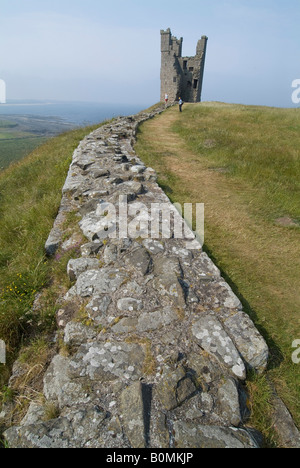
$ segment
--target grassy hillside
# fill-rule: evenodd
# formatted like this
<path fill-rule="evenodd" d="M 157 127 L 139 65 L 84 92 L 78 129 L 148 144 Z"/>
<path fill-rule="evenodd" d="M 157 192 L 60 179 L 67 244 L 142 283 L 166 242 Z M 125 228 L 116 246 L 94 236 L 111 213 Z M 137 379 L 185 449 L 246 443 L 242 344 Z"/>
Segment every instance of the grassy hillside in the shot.
<path fill-rule="evenodd" d="M 55 280 L 54 276 L 59 274 L 60 265 L 56 264 L 54 269 L 53 264 L 45 259 L 44 250 L 44 245 L 51 229 L 61 201 L 61 192 L 71 160 L 73 152 L 82 138 L 100 125 L 96 125 L 65 133 L 49 140 L 21 161 L 12 165 L 0 174 L 0 338 L 6 342 L 9 364 L 13 360 L 21 344 L 28 345 L 28 339 L 42 336 L 54 327 L 54 309 L 55 297 L 50 297 L 53 292 L 49 287 L 44 298 L 44 307 L 36 314 L 32 313 L 32 304 L 37 292 L 43 289 Z M 4 383 L 9 371 L 9 366 L 0 366 L 0 385 Z M 36 354 L 42 354 L 39 346 Z M 65 271 L 65 264 L 60 267 Z"/>
<path fill-rule="evenodd" d="M 30 136 L 22 137 L 16 137 L 18 138 L 0 139 L 0 170 L 8 167 L 12 162 L 16 162 L 22 159 L 47 140 L 47 138 L 43 137 Z"/>
<path fill-rule="evenodd" d="M 8 167 L 11 163 L 16 162 L 22 159 L 36 148 L 53 136 L 71 129 L 74 128 L 74 125 L 68 124 L 58 118 L 37 117 L 24 115 L 8 115 L 4 118 L 0 119 L 0 171 Z"/>
<path fill-rule="evenodd" d="M 212 103 L 186 104 L 181 115 L 175 107 L 151 121 L 144 123 L 140 129 L 136 149 L 144 162 L 157 170 L 160 183 L 173 202 L 186 203 L 205 203 L 205 248 L 221 269 L 225 277 L 242 300 L 244 307 L 268 342 L 271 352 L 268 376 L 291 411 L 296 422 L 300 425 L 299 389 L 300 385 L 300 366 L 292 362 L 292 342 L 300 337 L 300 274 L 300 109 L 281 109 Z M 272 410 L 270 390 L 267 379 L 254 379 L 249 386 L 255 408 L 255 424 L 267 434 Z"/>
<path fill-rule="evenodd" d="M 300 110 L 279 109 L 210 103 L 185 106 L 182 115 L 175 106 L 140 127 L 136 151 L 146 164 L 155 168 L 159 175 L 159 182 L 173 202 L 205 202 L 205 248 L 221 269 L 224 276 L 242 300 L 244 306 L 269 344 L 271 356 L 267 377 L 253 378 L 248 386 L 255 420 L 253 425 L 262 430 L 271 443 L 270 420 L 272 409 L 271 391 L 268 382 L 272 382 L 292 413 L 295 420 L 300 427 L 299 395 L 300 367 L 292 362 L 292 342 L 300 337 L 300 276 Z M 30 363 L 30 378 L 44 368 L 48 359 L 48 336 L 55 326 L 55 301 L 65 275 L 68 258 L 50 261 L 44 258 L 44 245 L 53 224 L 61 199 L 61 191 L 73 152 L 81 139 L 99 125 L 66 133 L 50 140 L 21 161 L 0 172 L 0 338 L 6 342 L 10 363 L 22 346 L 21 359 Z M 9 392 L 2 385 L 8 376 L 9 366 L 0 366 L 0 403 L 10 398 Z M 20 415 L 24 413 L 24 403 L 30 400 L 22 387 L 20 393 Z M 42 294 L 38 314 L 32 311 L 33 300 L 40 290 Z"/>

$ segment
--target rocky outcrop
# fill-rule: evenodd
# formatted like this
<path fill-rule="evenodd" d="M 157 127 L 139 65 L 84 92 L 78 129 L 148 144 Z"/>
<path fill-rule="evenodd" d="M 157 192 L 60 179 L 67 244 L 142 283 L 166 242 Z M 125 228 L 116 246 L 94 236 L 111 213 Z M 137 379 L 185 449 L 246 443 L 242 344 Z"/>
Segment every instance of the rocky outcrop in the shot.
<path fill-rule="evenodd" d="M 143 448 L 191 448 L 204 447 L 257 448 L 260 442 L 259 434 L 246 426 L 249 413 L 245 388 L 247 369 L 263 372 L 267 366 L 268 347 L 249 317 L 243 312 L 241 303 L 221 276 L 219 271 L 195 240 L 192 248 L 187 239 L 144 236 L 151 219 L 144 210 L 153 204 L 164 203 L 172 208 L 171 203 L 156 182 L 155 170 L 146 167 L 132 149 L 138 124 L 157 112 L 118 119 L 88 135 L 75 151 L 63 192 L 61 210 L 46 245 L 47 254 L 53 255 L 59 245 L 63 250 L 63 221 L 67 212 L 78 212 L 78 221 L 86 240 L 81 246 L 81 257 L 70 261 L 66 272 L 74 285 L 62 300 L 58 317 L 58 325 L 64 332 L 64 341 L 70 355 L 56 355 L 44 376 L 44 395 L 46 400 L 57 406 L 60 416 L 46 422 L 43 406 L 34 401 L 21 425 L 7 430 L 5 435 L 10 447 L 43 448 Z M 128 236 L 118 217 L 126 205 L 128 209 L 126 223 L 137 236 Z M 79 321 L 70 312 L 74 303 L 84 311 L 85 320 Z M 72 238 L 67 243 L 68 249 L 72 244 Z"/>

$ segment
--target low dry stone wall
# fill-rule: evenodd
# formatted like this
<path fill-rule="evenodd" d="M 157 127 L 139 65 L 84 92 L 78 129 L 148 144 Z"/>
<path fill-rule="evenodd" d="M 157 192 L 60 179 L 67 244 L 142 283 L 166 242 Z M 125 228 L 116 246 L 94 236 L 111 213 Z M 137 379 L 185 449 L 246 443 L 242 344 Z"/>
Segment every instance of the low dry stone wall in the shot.
<path fill-rule="evenodd" d="M 45 406 L 37 402 L 31 404 L 28 413 L 20 426 L 11 428 L 4 433 L 10 447 L 41 448 L 201 448 L 205 447 L 256 448 L 260 445 L 260 434 L 246 426 L 249 415 L 245 385 L 247 369 L 253 369 L 260 373 L 266 369 L 268 357 L 267 345 L 216 267 L 195 240 L 192 250 L 186 239 L 166 238 L 122 237 L 109 208 L 121 201 L 130 207 L 140 203 L 147 207 L 155 203 L 171 204 L 157 183 L 155 171 L 145 166 L 132 149 L 139 122 L 153 117 L 157 112 L 118 119 L 89 134 L 75 150 L 64 188 L 60 211 L 46 245 L 47 255 L 54 255 L 58 248 L 66 250 L 78 243 L 78 232 L 63 242 L 66 213 L 77 212 L 80 228 L 86 239 L 80 246 L 81 257 L 69 261 L 67 273 L 74 285 L 61 300 L 57 320 L 69 352 L 56 355 L 44 376 L 44 397 L 59 409 L 59 417 L 45 421 Z M 108 236 L 115 226 L 118 234 L 115 239 Z M 129 223 L 137 214 L 129 211 Z M 84 319 L 78 320 L 78 309 Z"/>

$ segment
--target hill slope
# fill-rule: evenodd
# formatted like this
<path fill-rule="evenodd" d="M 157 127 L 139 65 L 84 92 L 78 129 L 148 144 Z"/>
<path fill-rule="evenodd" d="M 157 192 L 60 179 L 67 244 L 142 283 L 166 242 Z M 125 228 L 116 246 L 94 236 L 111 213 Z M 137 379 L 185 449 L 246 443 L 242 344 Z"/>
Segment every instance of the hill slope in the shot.
<path fill-rule="evenodd" d="M 173 108 L 143 125 L 140 129 L 136 151 L 146 164 L 155 168 L 160 175 L 160 183 L 173 202 L 204 202 L 206 207 L 206 248 L 242 300 L 245 308 L 267 340 L 272 353 L 268 375 L 299 424 L 299 366 L 292 362 L 292 342 L 300 337 L 299 319 L 297 315 L 299 308 L 299 268 L 300 250 L 299 173 L 300 111 L 207 103 L 197 105 L 185 105 L 183 114 L 179 114 L 177 108 Z M 6 341 L 10 358 L 22 340 L 30 335 L 32 344 L 22 355 L 37 371 L 49 361 L 46 339 L 54 324 L 55 295 L 61 284 L 59 267 L 65 273 L 68 258 L 61 258 L 56 264 L 54 273 L 52 262 L 44 262 L 44 244 L 51 228 L 61 199 L 61 191 L 73 152 L 82 138 L 97 126 L 68 133 L 52 140 L 38 149 L 20 163 L 0 174 L 0 337 Z M 260 428 L 268 438 L 271 392 L 265 377 L 255 377 L 248 387 L 256 420 L 254 426 Z M 43 315 L 29 315 L 36 292 L 42 289 L 45 283 L 49 284 L 44 301 Z M 4 400 L 11 398 L 3 389 L 2 396 Z M 0 366 L 4 380 L 5 368 Z"/>
<path fill-rule="evenodd" d="M 73 129 L 75 125 L 68 124 L 61 119 L 52 117 L 39 117 L 24 115 L 4 115 L 5 119 L 0 119 L 0 171 L 8 167 L 11 163 L 19 161 L 48 139 L 61 133 Z"/>
<path fill-rule="evenodd" d="M 54 319 L 53 309 L 44 311 L 43 317 L 39 316 L 33 317 L 29 314 L 35 295 L 52 276 L 51 263 L 45 263 L 44 245 L 51 229 L 61 201 L 61 189 L 64 183 L 73 152 L 83 137 L 99 125 L 65 133 L 50 140 L 18 163 L 12 165 L 0 174 L 0 338 L 6 342 L 9 361 L 13 358 L 21 340 L 25 340 L 28 332 L 32 333 L 37 328 L 41 330 L 46 329 L 52 326 Z M 8 368 L 0 365 L 0 384 L 4 381 Z"/>

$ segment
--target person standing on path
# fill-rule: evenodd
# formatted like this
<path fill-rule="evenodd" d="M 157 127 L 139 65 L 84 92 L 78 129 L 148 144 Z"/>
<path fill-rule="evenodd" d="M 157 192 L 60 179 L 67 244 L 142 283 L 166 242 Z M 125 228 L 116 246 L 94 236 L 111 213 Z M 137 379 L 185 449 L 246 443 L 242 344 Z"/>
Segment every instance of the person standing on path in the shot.
<path fill-rule="evenodd" d="M 165 107 L 167 107 L 169 97 L 168 94 L 165 94 Z"/>
<path fill-rule="evenodd" d="M 179 98 L 179 111 L 182 112 L 182 110 L 183 102 L 181 98 Z"/>

